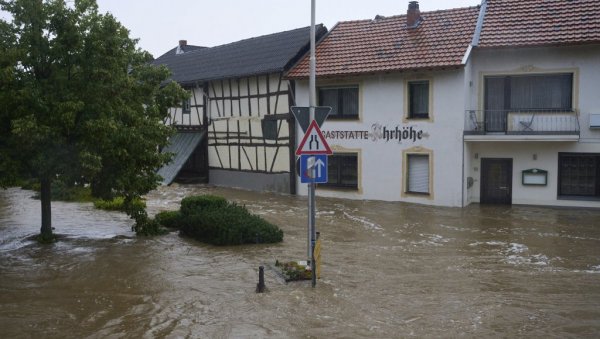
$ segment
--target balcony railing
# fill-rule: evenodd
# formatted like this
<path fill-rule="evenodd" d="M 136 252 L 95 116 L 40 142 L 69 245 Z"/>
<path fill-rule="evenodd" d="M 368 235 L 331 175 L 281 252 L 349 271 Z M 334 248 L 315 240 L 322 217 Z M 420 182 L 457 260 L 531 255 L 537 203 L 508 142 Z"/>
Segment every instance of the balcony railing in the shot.
<path fill-rule="evenodd" d="M 574 110 L 529 110 L 525 111 L 511 110 L 466 110 L 465 123 L 464 135 L 471 135 L 499 134 L 514 135 L 579 135 L 580 128 L 578 116 L 578 112 Z"/>

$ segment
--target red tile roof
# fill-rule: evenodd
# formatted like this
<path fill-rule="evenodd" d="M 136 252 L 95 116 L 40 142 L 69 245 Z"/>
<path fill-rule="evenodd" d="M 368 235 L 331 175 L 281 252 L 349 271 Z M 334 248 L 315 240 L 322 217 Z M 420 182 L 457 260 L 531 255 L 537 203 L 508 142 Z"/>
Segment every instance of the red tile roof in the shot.
<path fill-rule="evenodd" d="M 508 47 L 600 43 L 600 0 L 488 0 L 485 18 L 478 47 Z"/>
<path fill-rule="evenodd" d="M 416 29 L 406 29 L 406 15 L 402 15 L 372 20 L 348 21 L 338 23 L 316 48 L 317 65 L 317 76 L 321 77 L 408 70 L 454 67 L 460 66 L 463 57 L 472 39 L 479 12 L 479 7 L 462 8 L 421 13 L 422 21 Z M 288 78 L 304 78 L 309 76 L 309 61 L 307 55 L 288 73 Z"/>

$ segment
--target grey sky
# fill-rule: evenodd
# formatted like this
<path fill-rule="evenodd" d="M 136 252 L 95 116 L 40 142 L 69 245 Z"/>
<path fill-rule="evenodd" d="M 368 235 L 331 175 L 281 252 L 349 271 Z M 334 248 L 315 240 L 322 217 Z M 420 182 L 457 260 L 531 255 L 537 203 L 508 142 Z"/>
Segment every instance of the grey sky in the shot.
<path fill-rule="evenodd" d="M 177 45 L 179 39 L 185 39 L 190 44 L 210 47 L 262 35 L 303 27 L 310 25 L 310 0 L 203 0 L 97 0 L 101 12 L 110 12 L 126 27 L 131 31 L 131 37 L 140 39 L 139 46 L 157 57 Z M 374 18 L 377 14 L 387 16 L 405 14 L 410 0 L 316 0 L 316 22 L 325 24 L 329 30 L 339 21 Z M 421 11 L 427 11 L 479 5 L 482 0 L 419 0 Z M 0 18 L 6 18 L 6 14 L 0 12 Z"/>
<path fill-rule="evenodd" d="M 111 12 L 125 26 L 130 29 L 132 37 L 140 39 L 139 45 L 157 57 L 176 45 L 180 39 L 188 40 L 189 45 L 214 46 L 253 37 L 310 25 L 310 0 L 225 0 L 209 1 L 187 0 L 97 0 L 101 12 Z M 339 21 L 373 18 L 377 14 L 387 16 L 405 14 L 408 6 L 408 0 L 317 0 L 316 15 L 316 23 L 324 23 L 329 30 Z M 480 0 L 419 0 L 421 11 L 427 11 L 479 5 Z"/>

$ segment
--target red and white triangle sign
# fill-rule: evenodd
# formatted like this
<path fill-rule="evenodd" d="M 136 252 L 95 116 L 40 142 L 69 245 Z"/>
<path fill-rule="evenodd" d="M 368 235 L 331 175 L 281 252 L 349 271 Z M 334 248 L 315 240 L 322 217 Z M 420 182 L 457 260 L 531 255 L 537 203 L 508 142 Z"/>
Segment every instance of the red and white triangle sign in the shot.
<path fill-rule="evenodd" d="M 305 134 L 296 151 L 296 155 L 308 155 L 325 154 L 329 155 L 333 153 L 331 149 L 325 139 L 316 121 L 313 119 Z"/>

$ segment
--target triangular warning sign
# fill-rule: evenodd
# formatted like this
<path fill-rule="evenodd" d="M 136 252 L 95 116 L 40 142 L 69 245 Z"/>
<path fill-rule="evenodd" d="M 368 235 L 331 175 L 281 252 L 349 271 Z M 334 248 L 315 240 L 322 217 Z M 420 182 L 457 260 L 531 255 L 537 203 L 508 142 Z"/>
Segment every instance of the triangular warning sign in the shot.
<path fill-rule="evenodd" d="M 313 119 L 305 134 L 296 151 L 296 155 L 300 155 L 307 154 L 305 155 L 325 154 L 329 155 L 333 153 L 325 139 L 316 121 Z"/>

